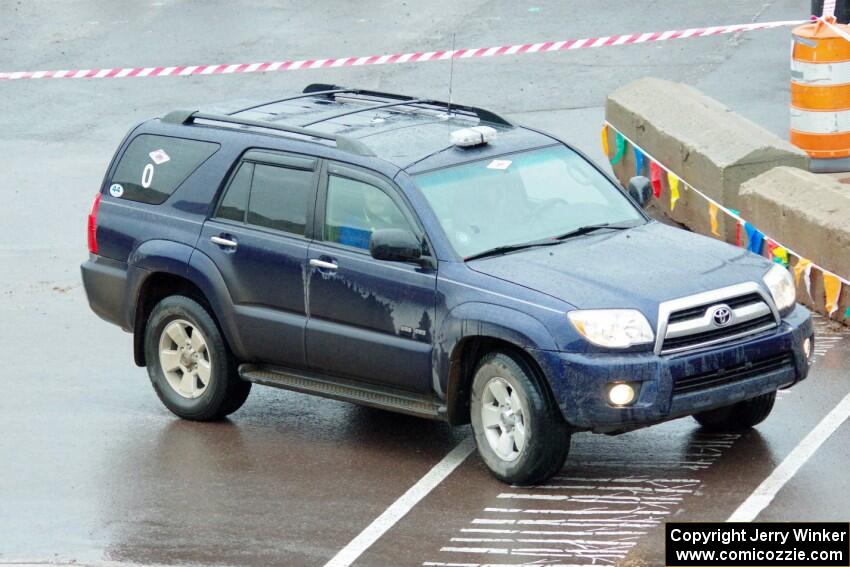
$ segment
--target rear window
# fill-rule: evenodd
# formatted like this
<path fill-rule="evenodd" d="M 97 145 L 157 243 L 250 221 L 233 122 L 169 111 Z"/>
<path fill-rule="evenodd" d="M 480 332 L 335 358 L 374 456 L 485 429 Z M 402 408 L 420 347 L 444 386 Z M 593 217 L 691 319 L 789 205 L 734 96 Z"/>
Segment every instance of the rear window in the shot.
<path fill-rule="evenodd" d="M 220 144 L 200 141 L 146 134 L 142 134 L 133 139 L 124 153 L 113 176 L 108 192 L 114 197 L 150 204 L 162 204 L 196 168 L 218 150 Z"/>

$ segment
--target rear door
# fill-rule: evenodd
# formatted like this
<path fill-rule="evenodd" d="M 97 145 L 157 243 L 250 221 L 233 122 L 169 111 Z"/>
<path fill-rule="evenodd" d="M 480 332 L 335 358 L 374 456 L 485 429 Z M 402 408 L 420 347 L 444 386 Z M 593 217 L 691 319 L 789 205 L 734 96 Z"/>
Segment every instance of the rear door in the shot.
<path fill-rule="evenodd" d="M 252 361 L 299 367 L 305 367 L 304 335 L 306 323 L 306 309 L 304 279 L 318 178 L 318 160 L 274 152 L 252 150 L 245 154 L 233 174 L 212 217 L 204 225 L 197 248 L 211 258 L 221 272 L 233 301 L 240 335 Z"/>
<path fill-rule="evenodd" d="M 317 208 L 315 239 L 310 248 L 308 271 L 308 299 L 310 316 L 307 327 L 307 357 L 310 367 L 320 371 L 417 392 L 431 391 L 431 359 L 435 305 L 436 270 L 419 264 L 374 260 L 368 252 L 368 242 L 372 231 L 379 228 L 399 228 L 409 230 L 422 237 L 423 233 L 406 204 L 389 181 L 360 169 L 329 162 L 323 177 Z"/>

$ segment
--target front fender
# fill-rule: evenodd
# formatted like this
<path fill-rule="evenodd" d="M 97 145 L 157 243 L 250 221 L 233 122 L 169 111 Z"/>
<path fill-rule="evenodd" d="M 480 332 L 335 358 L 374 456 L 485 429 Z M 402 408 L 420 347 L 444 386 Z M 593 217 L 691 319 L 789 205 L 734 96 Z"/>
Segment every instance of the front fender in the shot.
<path fill-rule="evenodd" d="M 456 358 L 459 345 L 466 339 L 472 337 L 492 338 L 502 340 L 524 349 L 547 350 L 557 350 L 557 346 L 550 332 L 542 322 L 526 313 L 500 305 L 483 302 L 467 302 L 456 307 L 447 313 L 435 337 L 434 364 L 436 370 L 435 383 L 440 385 L 439 392 L 449 392 L 448 383 L 452 361 Z"/>

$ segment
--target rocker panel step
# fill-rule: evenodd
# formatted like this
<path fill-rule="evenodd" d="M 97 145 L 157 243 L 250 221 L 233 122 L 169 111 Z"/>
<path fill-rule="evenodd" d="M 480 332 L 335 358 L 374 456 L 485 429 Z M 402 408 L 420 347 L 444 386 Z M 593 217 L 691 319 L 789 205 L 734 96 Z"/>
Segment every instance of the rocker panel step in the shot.
<path fill-rule="evenodd" d="M 262 366 L 251 364 L 241 364 L 238 369 L 241 379 L 255 383 L 345 401 L 436 420 L 447 420 L 446 406 L 437 399 L 373 385 L 335 378 L 317 374 L 278 367 Z"/>

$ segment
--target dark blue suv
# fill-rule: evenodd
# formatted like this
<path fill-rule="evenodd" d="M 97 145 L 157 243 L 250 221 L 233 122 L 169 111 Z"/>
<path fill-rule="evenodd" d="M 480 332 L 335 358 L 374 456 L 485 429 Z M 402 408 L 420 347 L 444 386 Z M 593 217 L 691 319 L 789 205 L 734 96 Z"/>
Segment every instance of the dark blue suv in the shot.
<path fill-rule="evenodd" d="M 648 180 L 635 177 L 626 191 L 579 152 L 548 134 L 522 127 L 483 109 L 365 90 L 311 84 L 302 94 L 226 112 L 177 111 L 135 127 L 120 145 L 89 216 L 89 257 L 81 269 L 90 305 L 98 315 L 134 334 L 135 363 L 147 367 L 155 391 L 171 412 L 191 420 L 219 419 L 239 409 L 254 382 L 461 424 L 471 422 L 481 457 L 498 479 L 519 484 L 539 483 L 563 467 L 572 431 L 616 433 L 691 414 L 709 429 L 742 429 L 761 422 L 772 409 L 776 391 L 806 378 L 814 343 L 810 313 L 795 303 L 795 284 L 787 269 L 744 250 L 652 221 L 642 211 Z"/>

